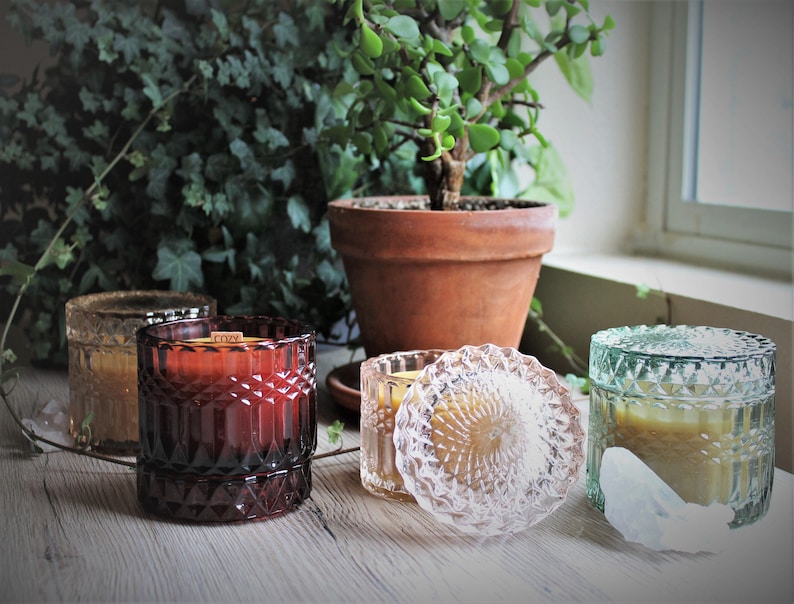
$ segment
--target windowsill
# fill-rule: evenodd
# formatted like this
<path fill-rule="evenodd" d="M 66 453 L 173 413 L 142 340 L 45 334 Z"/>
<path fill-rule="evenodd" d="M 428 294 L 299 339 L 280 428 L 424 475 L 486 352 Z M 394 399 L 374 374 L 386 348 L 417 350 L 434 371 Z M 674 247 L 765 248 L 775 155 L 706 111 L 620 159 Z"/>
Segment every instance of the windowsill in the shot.
<path fill-rule="evenodd" d="M 645 285 L 665 293 L 708 302 L 790 321 L 794 320 L 794 289 L 789 282 L 689 264 L 660 258 L 633 256 L 618 253 L 577 250 L 556 250 L 544 256 L 544 265 L 605 280 L 634 285 Z"/>

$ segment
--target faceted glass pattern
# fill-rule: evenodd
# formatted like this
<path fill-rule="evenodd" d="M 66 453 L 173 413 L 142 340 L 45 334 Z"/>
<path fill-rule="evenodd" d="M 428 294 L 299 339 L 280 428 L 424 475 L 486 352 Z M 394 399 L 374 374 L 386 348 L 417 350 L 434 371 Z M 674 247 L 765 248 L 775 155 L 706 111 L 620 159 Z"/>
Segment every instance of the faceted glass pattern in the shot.
<path fill-rule="evenodd" d="M 138 446 L 138 415 L 136 333 L 143 326 L 184 318 L 206 317 L 216 314 L 216 302 L 212 297 L 199 294 L 152 290 L 135 290 L 92 294 L 73 298 L 65 306 L 69 361 L 70 417 L 70 432 L 75 439 L 79 436 L 85 419 L 94 414 L 89 424 L 90 444 L 94 449 L 115 454 L 135 454 Z"/>
<path fill-rule="evenodd" d="M 138 356 L 140 431 L 140 450 L 138 465 L 138 497 L 147 511 L 177 518 L 200 521 L 224 521 L 262 518 L 289 511 L 309 496 L 311 488 L 311 458 L 317 443 L 315 335 L 311 328 L 299 322 L 265 317 L 217 317 L 209 319 L 178 321 L 144 328 L 138 335 Z M 211 332 L 243 332 L 243 342 L 212 343 Z"/>
<path fill-rule="evenodd" d="M 712 327 L 655 325 L 613 328 L 596 333 L 591 339 L 590 362 L 591 388 L 587 470 L 587 490 L 590 503 L 603 511 L 604 500 L 599 483 L 600 460 L 607 447 L 620 446 L 631 450 L 686 501 L 706 506 L 713 502 L 731 505 L 736 513 L 732 526 L 751 523 L 764 515 L 768 508 L 774 471 L 775 345 L 769 339 L 750 333 Z"/>
<path fill-rule="evenodd" d="M 361 364 L 361 399 L 360 432 L 361 437 L 360 474 L 362 485 L 372 493 L 386 498 L 413 501 L 413 497 L 404 489 L 403 480 L 395 465 L 395 452 L 393 437 L 395 414 L 406 392 L 414 380 L 419 370 L 436 360 L 444 352 L 440 350 L 420 351 L 416 350 L 382 355 L 368 359 Z"/>
<path fill-rule="evenodd" d="M 423 370 L 405 396 L 397 413 L 394 434 L 397 467 L 407 489 L 421 506 L 439 520 L 470 534 L 490 535 L 520 531 L 544 519 L 563 503 L 584 459 L 582 448 L 584 433 L 567 387 L 560 382 L 554 372 L 542 366 L 538 360 L 510 348 L 499 348 L 491 344 L 477 347 L 469 346 L 445 354 Z"/>

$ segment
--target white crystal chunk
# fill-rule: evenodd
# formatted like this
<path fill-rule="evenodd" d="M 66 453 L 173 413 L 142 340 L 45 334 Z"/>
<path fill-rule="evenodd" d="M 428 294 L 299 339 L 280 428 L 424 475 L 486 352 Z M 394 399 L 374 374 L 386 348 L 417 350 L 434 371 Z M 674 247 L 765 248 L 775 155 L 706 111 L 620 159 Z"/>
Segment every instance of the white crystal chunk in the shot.
<path fill-rule="evenodd" d="M 36 434 L 49 440 L 68 446 L 74 446 L 74 441 L 69 432 L 69 423 L 68 408 L 66 404 L 52 399 L 31 418 L 25 418 L 21 420 L 24 426 Z M 40 441 L 35 441 L 34 446 L 39 448 L 46 453 L 60 450 Z"/>
<path fill-rule="evenodd" d="M 600 475 L 600 485 L 605 497 L 605 517 L 624 537 L 627 541 L 639 543 L 655 551 L 672 550 L 691 553 L 723 551 L 731 537 L 729 525 L 735 515 L 730 506 L 716 503 L 706 506 L 686 502 L 678 495 L 643 462 L 629 450 L 621 447 L 609 447 L 603 454 Z"/>

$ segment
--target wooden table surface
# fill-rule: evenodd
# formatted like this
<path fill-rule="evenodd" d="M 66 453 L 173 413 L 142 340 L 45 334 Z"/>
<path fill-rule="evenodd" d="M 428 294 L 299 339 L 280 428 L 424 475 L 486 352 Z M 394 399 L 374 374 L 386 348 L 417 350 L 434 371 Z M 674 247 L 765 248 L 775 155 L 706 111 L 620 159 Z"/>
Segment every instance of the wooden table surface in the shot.
<path fill-rule="evenodd" d="M 183 524 L 143 514 L 136 498 L 134 473 L 131 469 L 64 452 L 32 456 L 29 445 L 4 410 L 0 416 L 0 490 L 2 554 L 0 565 L 0 600 L 5 601 L 414 602 L 654 601 L 659 602 L 794 602 L 794 481 L 789 473 L 776 469 L 771 510 L 761 522 L 736 530 L 732 548 L 720 554 L 656 552 L 628 542 L 586 501 L 583 473 L 564 504 L 546 520 L 518 534 L 476 540 L 438 523 L 413 503 L 390 502 L 368 494 L 358 482 L 358 452 L 315 460 L 312 497 L 292 513 L 265 521 L 233 524 Z M 66 372 L 26 370 L 10 400 L 27 417 L 51 399 L 68 399 Z M 319 452 L 329 450 L 325 427 L 336 418 L 345 420 L 344 446 L 358 445 L 357 419 L 334 405 L 324 388 L 324 376 L 347 352 L 323 352 L 318 357 L 320 396 Z M 582 396 L 578 402 L 585 411 L 588 403 Z"/>

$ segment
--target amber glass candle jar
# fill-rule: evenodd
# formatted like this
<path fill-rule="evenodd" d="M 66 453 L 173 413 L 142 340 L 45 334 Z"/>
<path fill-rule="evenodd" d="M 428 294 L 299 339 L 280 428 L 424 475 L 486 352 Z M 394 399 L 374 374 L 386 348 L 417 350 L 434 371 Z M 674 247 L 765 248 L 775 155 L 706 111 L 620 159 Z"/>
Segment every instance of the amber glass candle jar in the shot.
<path fill-rule="evenodd" d="M 204 317 L 216 314 L 216 302 L 212 297 L 200 294 L 153 290 L 135 290 L 90 294 L 68 300 L 65 307 L 69 363 L 70 415 L 70 429 L 72 436 L 100 451 L 130 456 L 137 452 L 138 438 L 138 405 L 137 386 L 136 333 L 142 326 L 184 318 Z"/>
<path fill-rule="evenodd" d="M 138 350 L 140 449 L 137 467 L 138 498 L 146 511 L 175 518 L 198 521 L 232 521 L 264 518 L 290 511 L 305 499 L 311 492 L 311 458 L 317 443 L 316 396 L 316 347 L 314 330 L 304 323 L 279 318 L 218 316 L 213 318 L 177 321 L 147 327 L 138 333 Z"/>

